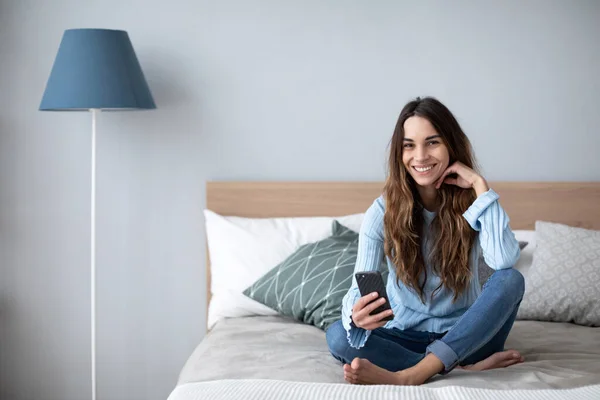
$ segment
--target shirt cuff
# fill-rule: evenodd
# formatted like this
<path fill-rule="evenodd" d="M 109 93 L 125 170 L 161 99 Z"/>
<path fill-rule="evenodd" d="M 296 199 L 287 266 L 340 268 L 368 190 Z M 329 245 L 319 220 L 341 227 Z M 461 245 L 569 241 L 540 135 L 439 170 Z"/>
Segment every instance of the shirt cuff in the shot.
<path fill-rule="evenodd" d="M 499 199 L 499 195 L 491 188 L 489 190 L 479 196 L 463 214 L 463 216 L 474 230 L 479 231 L 480 229 L 480 225 L 478 222 L 479 218 L 483 213 L 491 204 Z"/>
<path fill-rule="evenodd" d="M 351 319 L 350 315 L 342 318 L 342 324 L 345 329 L 347 333 L 347 340 L 351 347 L 358 349 L 365 346 L 367 340 L 371 333 L 371 331 L 362 328 L 356 327 Z"/>

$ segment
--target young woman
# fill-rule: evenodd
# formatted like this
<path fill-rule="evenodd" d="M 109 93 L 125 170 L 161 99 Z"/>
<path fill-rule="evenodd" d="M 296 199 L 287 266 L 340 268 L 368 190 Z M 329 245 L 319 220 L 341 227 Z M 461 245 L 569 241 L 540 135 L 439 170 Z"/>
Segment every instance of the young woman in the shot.
<path fill-rule="evenodd" d="M 356 271 L 378 271 L 382 260 L 386 258 L 389 271 L 386 287 L 391 309 L 374 315 L 369 314 L 386 301 L 374 292 L 361 297 L 355 278 L 343 301 L 341 321 L 335 323 L 325 332 L 331 354 L 343 363 L 344 377 L 349 383 L 419 385 L 438 373 L 446 374 L 456 367 L 477 370 L 505 367 L 525 360 L 518 351 L 504 351 L 504 344 L 514 322 L 524 291 L 524 277 L 513 267 L 520 254 L 518 242 L 509 226 L 509 218 L 498 202 L 499 197 L 476 170 L 471 144 L 452 114 L 441 102 L 433 98 L 418 98 L 406 105 L 401 112 L 391 140 L 388 174 L 382 195 L 367 210 L 360 232 Z M 496 270 L 481 289 L 478 283 L 478 260 L 481 253 L 489 266 Z M 381 320 L 392 315 L 393 321 Z"/>

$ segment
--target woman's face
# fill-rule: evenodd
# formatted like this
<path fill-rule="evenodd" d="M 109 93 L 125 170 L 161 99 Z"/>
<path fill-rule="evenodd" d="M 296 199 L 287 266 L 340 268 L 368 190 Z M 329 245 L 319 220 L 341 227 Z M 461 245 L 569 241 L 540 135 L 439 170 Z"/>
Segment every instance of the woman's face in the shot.
<path fill-rule="evenodd" d="M 449 152 L 441 137 L 428 120 L 422 117 L 416 116 L 412 116 L 404 122 L 404 134 L 402 157 L 402 161 L 406 169 L 418 185 L 423 186 L 432 186 L 449 165 Z"/>

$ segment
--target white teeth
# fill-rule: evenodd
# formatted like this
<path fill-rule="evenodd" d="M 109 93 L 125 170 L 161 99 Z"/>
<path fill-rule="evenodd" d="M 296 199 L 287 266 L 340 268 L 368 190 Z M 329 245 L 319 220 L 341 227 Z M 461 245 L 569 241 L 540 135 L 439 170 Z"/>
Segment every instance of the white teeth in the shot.
<path fill-rule="evenodd" d="M 419 172 L 425 172 L 430 170 L 434 167 L 433 166 L 429 166 L 429 167 L 422 168 L 418 167 L 413 167 Z"/>

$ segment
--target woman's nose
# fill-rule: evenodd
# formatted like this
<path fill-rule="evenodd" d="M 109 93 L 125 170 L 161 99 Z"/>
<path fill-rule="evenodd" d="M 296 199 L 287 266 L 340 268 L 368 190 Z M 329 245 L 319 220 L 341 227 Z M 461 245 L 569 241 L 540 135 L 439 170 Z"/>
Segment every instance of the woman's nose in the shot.
<path fill-rule="evenodd" d="M 427 150 L 425 147 L 421 146 L 419 146 L 420 147 L 417 147 L 415 157 L 417 161 L 426 161 L 428 157 Z"/>

